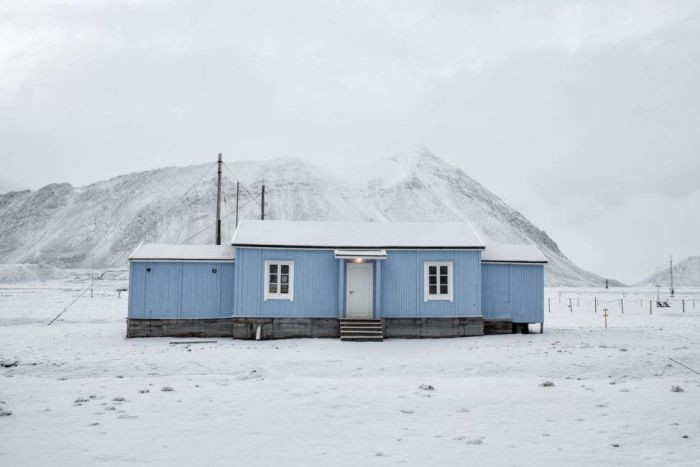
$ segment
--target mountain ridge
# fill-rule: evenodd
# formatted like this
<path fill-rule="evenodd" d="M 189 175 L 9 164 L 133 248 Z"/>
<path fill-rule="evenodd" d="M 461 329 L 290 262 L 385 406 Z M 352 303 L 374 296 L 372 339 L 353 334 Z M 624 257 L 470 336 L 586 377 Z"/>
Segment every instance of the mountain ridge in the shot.
<path fill-rule="evenodd" d="M 229 213 L 222 222 L 224 232 L 233 233 L 236 179 L 241 181 L 240 218 L 258 218 L 260 213 L 259 194 L 263 179 L 266 186 L 266 218 L 296 220 L 335 220 L 393 222 L 469 221 L 487 243 L 535 243 L 549 259 L 546 276 L 548 285 L 595 285 L 604 283 L 604 279 L 577 266 L 566 257 L 552 238 L 462 170 L 449 164 L 424 148 L 389 157 L 361 167 L 332 169 L 310 164 L 300 158 L 280 158 L 261 161 L 237 161 L 226 164 L 224 171 L 224 211 Z M 34 191 L 24 190 L 0 195 L 0 263 L 44 263 L 64 267 L 106 266 L 121 262 L 140 241 L 207 243 L 213 241 L 213 223 L 215 204 L 214 163 L 180 167 L 173 166 L 120 175 L 79 187 L 64 183 L 53 183 Z"/>
<path fill-rule="evenodd" d="M 692 255 L 673 265 L 673 269 L 674 287 L 700 287 L 700 255 Z M 670 272 L 668 267 L 661 268 L 637 284 L 641 286 L 663 286 L 670 287 Z"/>

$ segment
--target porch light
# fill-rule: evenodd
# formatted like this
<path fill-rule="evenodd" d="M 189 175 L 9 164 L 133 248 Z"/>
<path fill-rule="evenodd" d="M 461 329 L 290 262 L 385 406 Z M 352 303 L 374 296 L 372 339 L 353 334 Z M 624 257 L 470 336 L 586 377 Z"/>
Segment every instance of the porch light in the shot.
<path fill-rule="evenodd" d="M 362 258 L 354 258 L 353 261 L 355 263 L 363 263 L 364 261 L 364 259 Z"/>

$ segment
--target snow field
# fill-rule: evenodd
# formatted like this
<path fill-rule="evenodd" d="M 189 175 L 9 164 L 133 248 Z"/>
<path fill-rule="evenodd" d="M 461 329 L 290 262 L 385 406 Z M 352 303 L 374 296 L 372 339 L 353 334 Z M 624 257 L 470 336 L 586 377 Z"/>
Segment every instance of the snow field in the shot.
<path fill-rule="evenodd" d="M 694 465 L 700 453 L 700 376 L 668 360 L 672 358 L 700 371 L 700 299 L 694 309 L 689 301 L 699 290 L 679 291 L 686 299 L 685 315 L 676 299 L 671 309 L 648 309 L 648 298 L 656 296 L 656 289 L 547 289 L 552 311 L 545 310 L 545 333 L 430 340 L 387 340 L 382 343 L 354 343 L 325 338 L 253 342 L 217 338 L 215 343 L 173 345 L 169 342 L 199 339 L 125 339 L 126 293 L 119 300 L 115 290 L 125 284 L 119 281 L 99 281 L 91 300 L 89 293 L 52 326 L 45 324 L 84 287 L 84 281 L 37 284 L 25 283 L 0 286 L 0 380 L 0 409 L 12 414 L 0 417 L 0 465 L 185 464 L 210 465 L 215 463 L 309 465 L 478 464 L 487 465 L 563 464 Z M 608 330 L 604 330 L 603 305 L 608 308 Z M 625 314 L 615 302 L 624 294 Z M 597 315 L 593 310 L 593 296 L 601 301 Z"/>

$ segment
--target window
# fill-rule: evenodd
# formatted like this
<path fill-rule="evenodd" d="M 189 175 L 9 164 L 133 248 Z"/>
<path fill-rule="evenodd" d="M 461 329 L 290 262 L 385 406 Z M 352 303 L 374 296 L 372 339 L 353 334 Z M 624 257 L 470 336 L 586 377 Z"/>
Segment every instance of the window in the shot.
<path fill-rule="evenodd" d="M 446 300 L 453 301 L 453 262 L 424 262 L 424 301 L 435 300 Z"/>
<path fill-rule="evenodd" d="M 294 263 L 291 261 L 281 261 L 271 260 L 265 262 L 265 281 L 264 300 L 273 299 L 280 299 L 293 301 L 294 273 Z"/>

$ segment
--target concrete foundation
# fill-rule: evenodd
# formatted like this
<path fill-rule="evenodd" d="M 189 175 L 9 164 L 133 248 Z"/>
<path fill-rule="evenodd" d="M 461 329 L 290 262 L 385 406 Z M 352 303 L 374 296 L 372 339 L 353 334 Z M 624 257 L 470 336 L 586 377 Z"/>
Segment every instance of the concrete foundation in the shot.
<path fill-rule="evenodd" d="M 233 333 L 232 318 L 214 318 L 210 319 L 127 319 L 127 337 L 232 337 Z"/>
<path fill-rule="evenodd" d="M 340 334 L 340 321 L 335 318 L 267 318 L 234 317 L 230 318 L 196 319 L 127 319 L 127 337 L 185 337 L 255 339 L 260 327 L 260 339 L 307 338 L 338 338 Z M 506 334 L 525 331 L 528 326 L 505 320 L 484 320 L 480 317 L 447 317 L 445 318 L 386 318 L 382 320 L 384 338 L 432 338 L 478 336 L 489 334 Z"/>
<path fill-rule="evenodd" d="M 430 338 L 453 337 L 479 336 L 484 335 L 484 322 L 482 317 L 448 317 L 446 318 L 386 318 L 382 320 L 384 325 L 384 337 L 389 338 L 393 337 L 400 338 Z"/>
<path fill-rule="evenodd" d="M 339 320 L 332 318 L 216 318 L 209 319 L 127 319 L 127 337 L 224 337 L 240 339 L 256 339 L 258 325 L 260 328 L 260 339 L 298 338 L 303 337 L 320 337 L 337 338 L 340 334 Z"/>
<path fill-rule="evenodd" d="M 260 338 L 264 340 L 271 339 L 294 338 L 338 338 L 340 335 L 340 327 L 339 320 L 335 318 L 232 318 L 233 334 L 233 338 L 238 339 L 256 339 L 257 330 L 260 326 Z"/>

